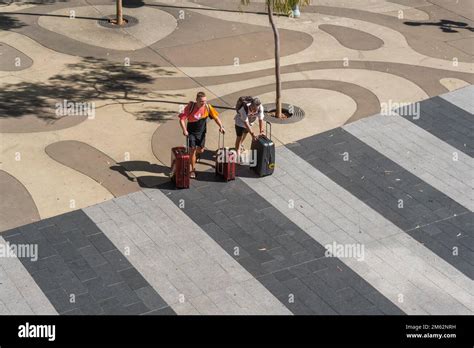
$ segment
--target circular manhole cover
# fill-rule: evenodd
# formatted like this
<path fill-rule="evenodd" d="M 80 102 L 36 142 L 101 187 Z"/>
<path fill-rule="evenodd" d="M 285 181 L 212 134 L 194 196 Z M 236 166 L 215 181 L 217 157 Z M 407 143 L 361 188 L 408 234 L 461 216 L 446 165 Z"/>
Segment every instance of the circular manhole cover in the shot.
<path fill-rule="evenodd" d="M 116 19 L 116 15 L 108 15 L 108 16 L 101 18 L 98 22 L 99 25 L 103 26 L 103 27 L 116 29 L 125 28 L 131 27 L 137 25 L 139 21 L 137 18 L 130 16 L 126 15 L 122 15 L 125 23 L 123 25 L 119 26 L 116 25 L 111 21 Z"/>
<path fill-rule="evenodd" d="M 283 124 L 294 123 L 302 120 L 305 116 L 304 110 L 297 106 L 292 104 L 282 103 L 282 111 L 284 110 L 288 117 L 281 118 L 277 118 L 271 115 L 271 111 L 276 109 L 276 103 L 270 103 L 268 104 L 264 104 L 264 110 L 267 120 L 272 123 L 279 124 Z"/>

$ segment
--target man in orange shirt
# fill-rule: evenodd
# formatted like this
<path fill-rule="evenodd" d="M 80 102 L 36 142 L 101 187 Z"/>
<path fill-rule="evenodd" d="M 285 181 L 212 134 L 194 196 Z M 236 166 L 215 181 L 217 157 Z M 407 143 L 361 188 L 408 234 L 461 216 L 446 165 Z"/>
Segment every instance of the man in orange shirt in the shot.
<path fill-rule="evenodd" d="M 204 152 L 205 139 L 207 128 L 207 118 L 210 117 L 218 124 L 220 133 L 225 133 L 224 128 L 219 118 L 219 114 L 212 105 L 207 104 L 207 98 L 204 92 L 198 92 L 196 98 L 196 102 L 190 102 L 179 116 L 180 124 L 185 136 L 189 137 L 189 142 L 191 161 L 191 166 L 190 177 L 195 179 L 196 175 L 195 168 L 196 156 Z"/>

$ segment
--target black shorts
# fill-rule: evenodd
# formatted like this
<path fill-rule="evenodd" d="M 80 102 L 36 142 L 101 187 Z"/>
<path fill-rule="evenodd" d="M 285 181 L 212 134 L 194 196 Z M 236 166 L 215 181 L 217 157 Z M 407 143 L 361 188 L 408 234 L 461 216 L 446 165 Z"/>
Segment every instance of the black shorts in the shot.
<path fill-rule="evenodd" d="M 247 128 L 238 126 L 239 125 L 235 125 L 236 135 L 239 137 L 243 135 L 244 133 L 248 133 L 248 132 Z"/>
<path fill-rule="evenodd" d="M 192 149 L 193 148 L 197 147 L 204 148 L 205 144 L 205 140 L 207 128 L 207 120 L 205 119 L 198 120 L 200 121 L 189 123 L 187 125 L 187 129 L 189 136 L 189 145 Z"/>

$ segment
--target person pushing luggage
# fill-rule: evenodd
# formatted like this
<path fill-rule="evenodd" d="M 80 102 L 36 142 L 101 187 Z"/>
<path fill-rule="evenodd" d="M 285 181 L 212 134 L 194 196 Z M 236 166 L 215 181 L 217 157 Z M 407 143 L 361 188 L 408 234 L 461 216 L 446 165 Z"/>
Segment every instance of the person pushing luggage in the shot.
<path fill-rule="evenodd" d="M 185 136 L 189 138 L 190 158 L 190 178 L 196 178 L 195 165 L 197 156 L 204 152 L 205 140 L 207 128 L 207 118 L 210 117 L 218 124 L 220 133 L 225 133 L 225 130 L 219 118 L 219 114 L 212 105 L 208 104 L 206 94 L 203 92 L 198 92 L 196 98 L 196 102 L 190 101 L 180 115 L 179 113 L 179 122 Z"/>
<path fill-rule="evenodd" d="M 235 148 L 237 152 L 237 159 L 240 159 L 240 154 L 243 149 L 243 143 L 248 133 L 249 133 L 255 141 L 258 136 L 252 131 L 252 127 L 257 118 L 259 122 L 259 135 L 264 134 L 264 109 L 259 99 L 249 96 L 245 96 L 239 98 L 236 104 L 236 111 L 237 113 L 234 118 L 235 122 L 236 137 Z"/>

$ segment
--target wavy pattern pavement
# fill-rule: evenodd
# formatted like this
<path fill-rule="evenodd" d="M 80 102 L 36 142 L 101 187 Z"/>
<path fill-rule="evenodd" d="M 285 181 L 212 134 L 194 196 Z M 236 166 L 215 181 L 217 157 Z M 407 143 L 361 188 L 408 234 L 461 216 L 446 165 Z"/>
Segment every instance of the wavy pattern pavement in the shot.
<path fill-rule="evenodd" d="M 180 107 L 193 98 L 197 90 L 206 89 L 210 100 L 220 109 L 227 128 L 232 130 L 232 112 L 228 110 L 240 94 L 260 94 L 263 100 L 271 102 L 273 77 L 271 32 L 261 2 L 240 10 L 233 1 L 147 1 L 124 11 L 141 22 L 123 32 L 111 32 L 97 24 L 98 19 L 114 11 L 113 7 L 105 0 L 94 1 L 94 7 L 81 0 L 42 5 L 6 6 L 0 17 L 0 42 L 5 51 L 0 62 L 2 82 L 0 109 L 0 131 L 4 134 L 2 146 L 3 169 L 23 183 L 43 218 L 68 210 L 68 203 L 72 198 L 67 186 L 76 184 L 74 195 L 80 207 L 145 187 L 153 187 L 166 180 L 169 149 L 181 142 L 181 135 L 175 123 L 166 121 L 174 118 Z M 469 29 L 473 24 L 464 4 L 417 1 L 358 0 L 353 2 L 319 0 L 303 10 L 301 19 L 277 18 L 282 37 L 282 66 L 284 94 L 306 108 L 306 118 L 300 123 L 274 127 L 274 137 L 280 145 L 378 113 L 382 103 L 415 102 L 474 83 L 472 53 L 467 49 L 474 36 Z M 78 102 L 94 102 L 97 111 L 95 121 L 83 116 L 55 117 L 54 104 L 65 99 Z M 36 155 L 30 164 L 41 169 L 43 185 L 36 185 L 34 174 L 20 168 L 29 162 L 16 163 L 10 159 L 16 152 L 46 153 L 50 156 Z M 11 60 L 19 56 L 22 61 L 21 69 L 11 69 Z M 210 126 L 209 148 L 215 147 L 214 129 Z M 102 187 L 91 194 L 93 182 Z M 75 10 L 76 19 L 69 19 L 70 10 Z M 45 196 L 40 186 L 47 187 L 50 195 Z M 102 42 L 110 34 L 116 38 Z M 62 204 L 55 206 L 53 196 Z M 33 131 L 35 139 L 26 138 Z"/>

